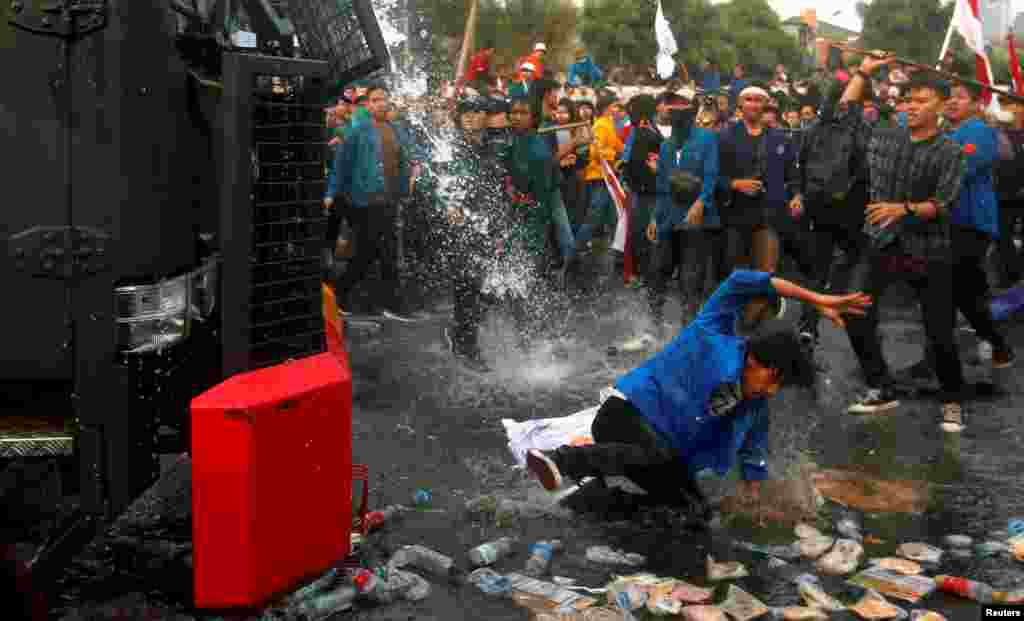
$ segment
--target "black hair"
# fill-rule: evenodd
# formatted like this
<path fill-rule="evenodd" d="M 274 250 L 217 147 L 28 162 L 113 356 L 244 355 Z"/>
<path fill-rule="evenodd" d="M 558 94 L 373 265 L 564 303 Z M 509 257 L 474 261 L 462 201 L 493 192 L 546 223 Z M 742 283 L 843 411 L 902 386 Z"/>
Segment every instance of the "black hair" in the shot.
<path fill-rule="evenodd" d="M 926 72 L 916 72 L 905 85 L 902 91 L 904 95 L 908 95 L 914 91 L 919 90 L 930 90 L 936 93 L 940 99 L 948 99 L 950 92 L 949 83 L 937 77 Z"/>
<path fill-rule="evenodd" d="M 576 103 L 577 114 L 579 109 L 583 107 L 587 107 L 594 111 L 595 106 L 593 102 L 589 100 L 581 100 Z"/>
<path fill-rule="evenodd" d="M 510 110 L 517 105 L 525 105 L 530 111 L 533 128 L 537 128 L 542 120 L 542 97 L 538 97 L 535 92 L 529 95 L 517 94 L 510 97 Z"/>
<path fill-rule="evenodd" d="M 570 118 L 570 122 L 576 122 L 578 118 L 576 107 L 576 105 L 571 99 L 567 98 L 561 98 L 558 103 L 558 107 L 566 107 L 569 113 Z"/>
<path fill-rule="evenodd" d="M 618 99 L 616 96 L 604 94 L 598 97 L 596 112 L 598 116 L 603 116 L 611 105 L 618 103 Z"/>
<path fill-rule="evenodd" d="M 373 83 L 368 86 L 365 95 L 368 97 L 372 92 L 380 90 L 387 94 L 390 94 L 390 91 L 387 86 L 382 83 Z"/>
<path fill-rule="evenodd" d="M 634 123 L 638 123 L 642 120 L 653 120 L 656 113 L 656 102 L 653 96 L 646 94 L 639 94 L 631 98 L 626 107 L 630 117 Z"/>
<path fill-rule="evenodd" d="M 765 367 L 778 371 L 780 383 L 784 386 L 797 386 L 808 388 L 815 386 L 816 370 L 808 350 L 802 346 L 795 332 L 789 327 L 770 327 L 747 339 L 747 353 Z"/>

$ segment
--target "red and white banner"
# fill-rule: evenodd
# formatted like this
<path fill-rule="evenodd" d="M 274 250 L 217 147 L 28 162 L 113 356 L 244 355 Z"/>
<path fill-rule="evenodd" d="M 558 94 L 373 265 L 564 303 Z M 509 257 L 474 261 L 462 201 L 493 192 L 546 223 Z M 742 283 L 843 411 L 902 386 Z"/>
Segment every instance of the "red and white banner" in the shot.
<path fill-rule="evenodd" d="M 1011 71 L 1014 93 L 1019 95 L 1024 93 L 1024 79 L 1022 79 L 1020 63 L 1016 51 L 1015 37 L 1012 31 L 1008 35 L 1009 57 L 1009 62 Z"/>
<path fill-rule="evenodd" d="M 615 205 L 618 215 L 617 224 L 612 244 L 612 248 L 624 253 L 624 281 L 628 284 L 633 277 L 632 251 L 630 241 L 630 218 L 628 197 L 618 177 L 610 163 L 606 160 L 600 160 L 600 169 L 608 191 Z"/>
<path fill-rule="evenodd" d="M 955 7 L 949 31 L 938 60 L 943 61 L 949 46 L 950 36 L 954 30 L 962 36 L 968 48 L 975 52 L 976 60 L 976 80 L 984 84 L 992 85 L 994 81 L 985 46 L 985 39 L 979 9 L 978 0 L 955 0 Z M 981 94 L 986 106 L 991 100 L 991 92 L 987 89 Z"/>

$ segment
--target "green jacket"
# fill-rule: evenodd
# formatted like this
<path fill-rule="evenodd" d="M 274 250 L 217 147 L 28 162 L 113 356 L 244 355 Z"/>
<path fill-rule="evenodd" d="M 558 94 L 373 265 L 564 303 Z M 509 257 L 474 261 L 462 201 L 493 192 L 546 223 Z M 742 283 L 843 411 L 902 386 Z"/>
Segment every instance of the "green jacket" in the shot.
<path fill-rule="evenodd" d="M 511 145 L 505 154 L 505 168 L 508 172 L 508 182 L 515 191 L 527 195 L 529 201 L 525 204 L 513 202 L 511 209 L 513 221 L 513 239 L 525 242 L 530 253 L 536 255 L 543 254 L 546 244 L 547 228 L 551 221 L 558 184 L 558 171 L 548 141 L 534 132 L 523 135 L 514 135 Z"/>

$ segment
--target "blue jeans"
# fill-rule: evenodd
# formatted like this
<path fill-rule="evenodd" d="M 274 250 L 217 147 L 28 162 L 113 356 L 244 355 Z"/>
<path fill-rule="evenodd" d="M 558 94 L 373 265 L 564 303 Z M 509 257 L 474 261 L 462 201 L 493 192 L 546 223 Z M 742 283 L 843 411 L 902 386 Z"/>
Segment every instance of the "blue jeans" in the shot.
<path fill-rule="evenodd" d="M 574 234 L 568 218 L 567 210 L 560 193 L 553 209 L 552 216 L 553 225 L 555 226 L 559 248 L 563 259 L 568 261 L 574 258 L 576 254 L 576 242 Z"/>
<path fill-rule="evenodd" d="M 617 213 L 614 202 L 606 187 L 604 181 L 588 181 L 589 209 L 587 221 L 580 226 L 576 234 L 577 241 L 585 243 L 593 239 L 595 229 L 604 226 L 614 226 L 617 220 Z"/>

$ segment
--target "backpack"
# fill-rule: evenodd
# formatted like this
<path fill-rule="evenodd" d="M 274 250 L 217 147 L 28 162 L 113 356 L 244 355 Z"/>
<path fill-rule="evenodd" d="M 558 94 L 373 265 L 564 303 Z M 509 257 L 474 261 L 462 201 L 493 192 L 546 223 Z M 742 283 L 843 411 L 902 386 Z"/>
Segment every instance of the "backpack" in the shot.
<path fill-rule="evenodd" d="M 817 122 L 805 131 L 800 156 L 800 160 L 803 170 L 805 200 L 818 203 L 827 203 L 844 200 L 860 177 L 864 164 L 864 148 L 856 127 L 849 123 L 838 120 L 831 122 Z"/>

